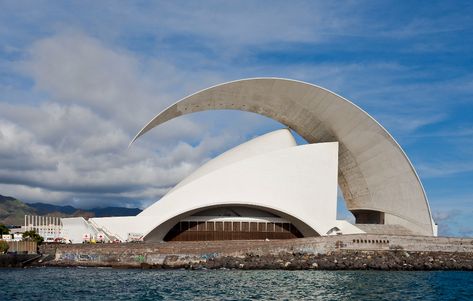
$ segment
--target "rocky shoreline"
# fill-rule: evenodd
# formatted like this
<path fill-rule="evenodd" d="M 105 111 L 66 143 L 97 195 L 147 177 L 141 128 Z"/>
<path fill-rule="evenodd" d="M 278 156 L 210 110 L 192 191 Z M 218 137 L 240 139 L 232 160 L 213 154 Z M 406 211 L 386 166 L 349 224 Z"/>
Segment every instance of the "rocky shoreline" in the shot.
<path fill-rule="evenodd" d="M 188 255 L 167 255 L 161 263 L 152 264 L 144 262 L 137 264 L 125 264 L 118 262 L 81 262 L 64 260 L 60 261 L 50 261 L 35 265 L 45 266 L 66 267 L 86 266 L 91 267 L 133 268 L 150 269 L 225 269 L 258 270 L 271 269 L 294 270 L 390 270 L 421 271 L 438 270 L 452 270 L 473 271 L 473 253 L 433 252 L 382 251 L 363 251 L 341 250 L 324 254 L 284 253 L 273 255 L 264 255 L 249 253 L 238 256 L 212 256 L 205 258 Z"/>

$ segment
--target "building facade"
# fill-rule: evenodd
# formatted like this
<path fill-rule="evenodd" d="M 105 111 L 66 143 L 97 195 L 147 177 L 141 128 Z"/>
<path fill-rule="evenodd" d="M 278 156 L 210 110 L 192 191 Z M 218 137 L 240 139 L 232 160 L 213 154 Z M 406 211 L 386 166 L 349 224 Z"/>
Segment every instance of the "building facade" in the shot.
<path fill-rule="evenodd" d="M 94 218 L 89 220 L 97 229 L 126 242 L 130 233 L 139 233 L 144 241 L 181 240 L 251 239 L 276 239 L 352 233 L 407 234 L 434 236 L 437 231 L 421 181 L 404 151 L 389 133 L 367 113 L 346 99 L 318 86 L 293 80 L 272 78 L 257 78 L 230 82 L 203 90 L 184 98 L 157 115 L 138 134 L 133 141 L 160 124 L 182 115 L 200 111 L 230 109 L 257 113 L 277 120 L 304 138 L 309 144 L 297 145 L 289 129 L 275 131 L 249 141 L 228 151 L 205 164 L 178 184 L 162 198 L 135 217 Z M 336 219 L 337 203 L 337 186 L 341 190 L 348 210 L 357 218 L 354 224 Z"/>

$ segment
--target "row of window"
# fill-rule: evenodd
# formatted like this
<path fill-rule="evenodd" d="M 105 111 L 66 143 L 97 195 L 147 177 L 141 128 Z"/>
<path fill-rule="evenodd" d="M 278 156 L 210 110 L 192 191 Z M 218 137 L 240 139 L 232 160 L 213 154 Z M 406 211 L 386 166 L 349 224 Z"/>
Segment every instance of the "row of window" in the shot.
<path fill-rule="evenodd" d="M 180 221 L 175 227 L 179 229 L 180 232 L 185 231 L 214 231 L 237 232 L 291 232 L 297 229 L 290 223 L 283 223 L 261 222 L 249 222 L 231 221 L 227 222 L 201 221 Z"/>
<path fill-rule="evenodd" d="M 353 239 L 353 243 L 380 243 L 389 244 L 389 240 L 373 240 Z"/>
<path fill-rule="evenodd" d="M 288 223 L 254 222 L 224 222 L 204 221 L 200 222 L 188 221 L 181 221 L 174 226 L 167 234 L 164 239 L 166 241 L 200 241 L 223 240 L 244 240 L 277 239 L 286 239 L 302 237 L 302 235 L 294 226 Z"/>

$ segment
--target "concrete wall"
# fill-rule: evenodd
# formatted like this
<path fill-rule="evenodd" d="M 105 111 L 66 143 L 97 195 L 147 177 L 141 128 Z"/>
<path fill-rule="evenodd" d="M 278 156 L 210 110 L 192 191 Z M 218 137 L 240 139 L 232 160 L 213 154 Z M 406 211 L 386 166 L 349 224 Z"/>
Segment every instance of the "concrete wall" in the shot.
<path fill-rule="evenodd" d="M 37 252 L 37 243 L 33 241 L 8 241 L 8 243 L 9 247 L 8 252 L 16 252 L 21 253 L 25 252 L 28 254 L 36 254 Z"/>
<path fill-rule="evenodd" d="M 51 248 L 58 248 L 54 250 L 56 263 L 64 264 L 128 266 L 139 266 L 144 263 L 151 264 L 166 264 L 166 261 L 198 261 L 227 256 L 241 257 L 250 254 L 254 256 L 260 256 L 277 255 L 282 253 L 319 254 L 326 254 L 337 251 L 395 251 L 469 253 L 473 253 L 473 238 L 438 238 L 415 236 L 359 235 L 350 235 L 324 237 L 271 241 L 241 241 L 195 242 L 148 243 L 63 245 L 41 246 L 43 253 L 51 253 Z"/>

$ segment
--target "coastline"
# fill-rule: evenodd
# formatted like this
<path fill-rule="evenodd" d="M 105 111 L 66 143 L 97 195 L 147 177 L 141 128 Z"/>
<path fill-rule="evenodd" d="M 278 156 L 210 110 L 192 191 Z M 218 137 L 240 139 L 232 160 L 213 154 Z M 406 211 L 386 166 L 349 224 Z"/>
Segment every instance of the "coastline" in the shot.
<path fill-rule="evenodd" d="M 275 255 L 259 255 L 250 253 L 239 256 L 216 256 L 209 258 L 203 258 L 195 256 L 166 255 L 162 263 L 148 263 L 144 262 L 138 263 L 67 261 L 51 261 L 33 264 L 33 266 L 54 267 L 99 267 L 147 269 L 228 269 L 255 270 L 370 270 L 397 271 L 421 271 L 444 270 L 473 271 L 473 253 L 429 252 L 383 251 L 353 251 L 340 251 L 322 254 L 283 253 Z"/>
<path fill-rule="evenodd" d="M 80 266 L 95 267 L 160 269 L 272 269 L 299 270 L 311 269 L 322 270 L 456 270 L 473 271 L 473 239 L 469 238 L 375 235 L 360 234 L 356 235 L 337 236 L 265 241 L 215 241 L 106 244 L 53 245 L 41 245 L 40 250 L 44 259 L 30 264 L 34 266 L 59 267 L 76 267 Z"/>

